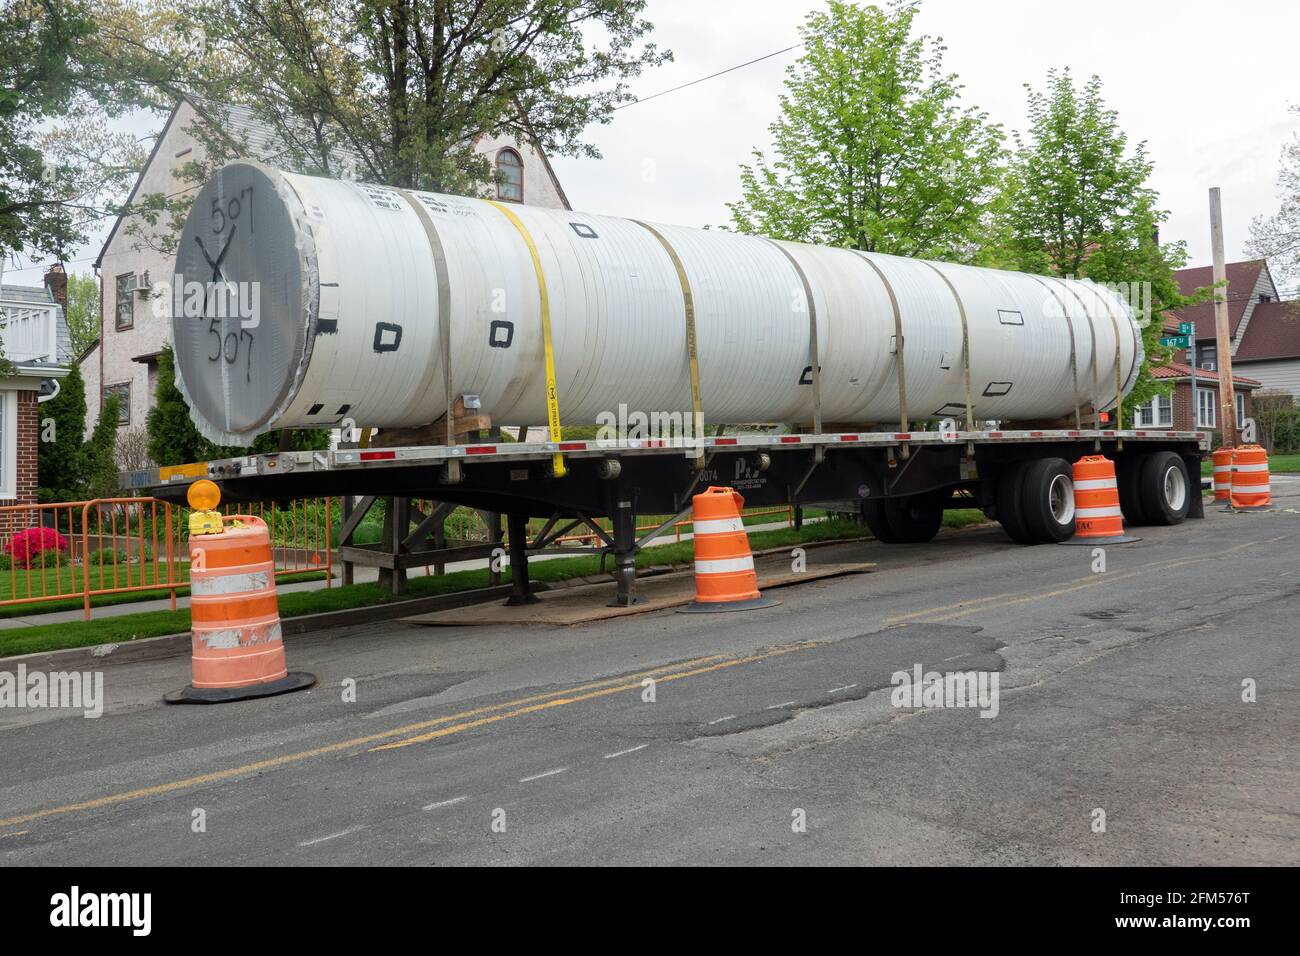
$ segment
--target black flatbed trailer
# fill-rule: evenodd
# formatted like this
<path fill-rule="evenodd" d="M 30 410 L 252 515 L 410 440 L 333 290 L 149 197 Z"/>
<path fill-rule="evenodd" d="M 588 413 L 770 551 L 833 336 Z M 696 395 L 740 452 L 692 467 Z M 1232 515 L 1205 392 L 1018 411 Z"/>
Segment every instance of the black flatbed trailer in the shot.
<path fill-rule="evenodd" d="M 1126 523 L 1167 523 L 1204 516 L 1198 467 L 1210 440 L 1204 431 L 1048 429 L 1009 431 L 834 432 L 819 434 L 739 434 L 698 439 L 626 439 L 618 441 L 504 442 L 389 448 L 356 448 L 257 455 L 126 473 L 123 478 L 130 489 L 181 502 L 190 483 L 202 477 L 218 482 L 226 502 L 265 501 L 341 495 L 347 504 L 340 538 L 345 544 L 368 504 L 379 498 L 426 499 L 508 517 L 514 603 L 532 600 L 526 559 L 580 526 L 603 543 L 592 551 L 614 557 L 618 605 L 635 604 L 635 555 L 643 546 L 689 512 L 692 496 L 713 484 L 736 488 L 750 505 L 820 506 L 859 514 L 881 540 L 907 543 L 931 540 L 947 507 L 980 507 L 1026 544 L 1062 539 L 1049 517 L 1047 531 L 1027 532 L 1017 510 L 1056 510 L 1062 487 L 1060 462 L 1072 463 L 1084 455 L 1102 454 L 1114 461 Z M 402 514 L 388 554 L 371 562 L 396 571 L 455 558 L 424 546 L 440 516 L 435 511 L 407 535 L 407 516 Z M 637 538 L 638 515 L 669 514 L 675 518 Z M 488 556 L 497 545 L 492 542 L 455 553 L 462 558 Z M 526 533 L 528 518 L 550 519 L 531 543 Z M 1024 484 L 1027 465 L 1047 460 L 1054 464 L 1030 470 L 1039 487 Z M 567 474 L 557 478 L 552 461 L 562 454 Z M 593 519 L 610 518 L 613 531 L 602 529 Z M 350 507 L 354 496 L 363 496 L 361 512 Z M 1073 528 L 1072 487 L 1069 528 Z"/>

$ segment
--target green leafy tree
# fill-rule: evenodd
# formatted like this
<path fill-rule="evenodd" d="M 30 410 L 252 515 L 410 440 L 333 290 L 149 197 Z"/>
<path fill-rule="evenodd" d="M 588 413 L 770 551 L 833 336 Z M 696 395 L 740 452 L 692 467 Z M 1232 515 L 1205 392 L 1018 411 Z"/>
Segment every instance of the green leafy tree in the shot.
<path fill-rule="evenodd" d="M 61 381 L 59 393 L 55 397 L 40 405 L 40 421 L 38 425 L 38 500 L 44 502 L 79 500 L 84 490 L 84 466 L 83 443 L 87 411 L 84 384 L 78 367 L 74 365 L 68 375 Z"/>
<path fill-rule="evenodd" d="M 92 275 L 74 274 L 68 275 L 66 317 L 73 355 L 79 356 L 97 341 L 99 331 L 100 309 L 100 294 L 99 283 Z"/>
<path fill-rule="evenodd" d="M 191 182 L 206 181 L 214 166 L 250 151 L 228 114 L 229 105 L 243 108 L 272 129 L 283 147 L 276 162 L 305 173 L 349 178 L 401 187 L 474 194 L 493 181 L 494 169 L 473 146 L 481 135 L 505 135 L 524 142 L 534 141 L 550 154 L 599 156 L 582 134 L 590 125 L 608 122 L 615 105 L 631 100 L 624 81 L 672 56 L 643 41 L 652 25 L 641 16 L 645 0 L 352 0 L 199 0 L 180 6 L 155 0 L 141 22 L 156 62 L 140 67 L 150 77 L 160 107 L 186 97 L 201 118 L 188 131 L 203 143 L 206 159 L 180 171 Z M 157 221 L 180 219 L 193 195 L 139 197 L 134 210 L 142 237 Z"/>
<path fill-rule="evenodd" d="M 1277 212 L 1271 215 L 1257 217 L 1251 222 L 1250 237 L 1246 245 L 1247 253 L 1268 258 L 1271 270 L 1278 280 L 1288 282 L 1300 280 L 1300 132 L 1283 148 L 1277 183 L 1280 204 Z M 1300 116 L 1300 104 L 1289 108 L 1293 114 Z"/>
<path fill-rule="evenodd" d="M 157 380 L 154 403 L 147 414 L 146 423 L 149 456 L 160 466 L 204 460 L 208 444 L 195 427 L 190 417 L 189 409 L 175 382 L 175 367 L 173 349 L 167 345 L 157 359 Z"/>
<path fill-rule="evenodd" d="M 120 405 L 120 397 L 114 393 L 105 396 L 97 422 L 90 438 L 82 448 L 82 484 L 84 496 L 90 498 L 115 497 L 119 489 L 118 472 L 114 457 L 114 450 L 117 434 Z"/>
<path fill-rule="evenodd" d="M 8 0 L 0 6 L 0 200 L 0 256 L 23 249 L 38 257 L 49 254 L 63 260 L 67 250 L 86 238 L 85 227 L 115 207 L 115 200 L 129 185 L 143 160 L 143 152 L 130 136 L 111 131 L 107 118 L 121 114 L 139 102 L 137 78 L 116 66 L 100 28 L 99 3 L 88 0 Z"/>
<path fill-rule="evenodd" d="M 943 71 L 943 43 L 923 35 L 911 35 L 916 4 L 860 7 L 841 0 L 831 0 L 826 10 L 810 14 L 800 31 L 805 53 L 788 70 L 778 118 L 771 126 L 773 159 L 755 149 L 754 164 L 741 166 L 741 200 L 729 204 L 733 228 L 741 232 L 890 253 L 968 261 L 977 254 L 984 229 L 984 209 L 996 190 L 1003 153 L 1000 128 L 974 107 L 962 107 L 957 77 Z"/>
<path fill-rule="evenodd" d="M 1026 134 L 1014 133 L 1015 149 L 998 211 L 1001 246 L 989 254 L 999 264 L 1029 272 L 1085 278 L 1112 285 L 1127 296 L 1142 326 L 1147 360 L 1126 406 L 1130 408 L 1167 389 L 1151 378 L 1150 364 L 1169 360 L 1170 351 L 1159 344 L 1164 313 L 1200 299 L 1181 296 L 1172 272 L 1186 263 L 1183 243 L 1159 244 L 1158 229 L 1169 213 L 1159 207 L 1157 193 L 1148 185 L 1153 166 L 1142 141 L 1130 150 L 1127 135 L 1120 127 L 1117 113 L 1104 104 L 1101 80 L 1095 76 L 1079 88 L 1068 70 L 1050 70 L 1043 92 L 1028 86 L 1029 127 Z"/>

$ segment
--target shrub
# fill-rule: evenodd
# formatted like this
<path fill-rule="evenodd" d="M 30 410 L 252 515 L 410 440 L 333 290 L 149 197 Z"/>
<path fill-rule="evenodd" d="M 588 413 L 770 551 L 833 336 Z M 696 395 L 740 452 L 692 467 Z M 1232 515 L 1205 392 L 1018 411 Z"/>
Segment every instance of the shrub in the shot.
<path fill-rule="evenodd" d="M 14 566 L 27 568 L 42 563 L 41 556 L 43 552 L 55 552 L 46 558 L 46 564 L 59 564 L 69 546 L 67 538 L 51 528 L 35 527 L 16 533 L 11 539 L 6 550 Z"/>

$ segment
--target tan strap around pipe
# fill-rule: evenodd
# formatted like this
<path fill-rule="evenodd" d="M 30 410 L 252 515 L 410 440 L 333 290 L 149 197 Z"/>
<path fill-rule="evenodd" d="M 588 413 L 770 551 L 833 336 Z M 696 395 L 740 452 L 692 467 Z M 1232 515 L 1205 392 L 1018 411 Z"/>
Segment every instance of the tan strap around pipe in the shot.
<path fill-rule="evenodd" d="M 445 383 L 446 419 L 446 445 L 455 445 L 454 385 L 451 365 L 450 290 L 449 273 L 445 252 L 433 222 L 427 210 L 411 191 L 400 189 L 395 189 L 415 211 L 427 237 L 433 257 L 437 284 L 437 301 L 440 351 Z M 427 381 L 414 391 L 414 395 L 423 395 L 427 387 Z"/>
<path fill-rule="evenodd" d="M 910 422 L 908 410 L 905 371 L 904 340 L 900 307 L 893 288 L 883 272 L 872 260 L 859 250 L 854 250 L 864 262 L 868 264 L 883 284 L 891 304 L 895 334 L 896 349 L 895 350 L 898 375 L 898 387 L 900 411 L 900 432 L 905 433 L 910 432 Z"/>
<path fill-rule="evenodd" d="M 962 346 L 964 381 L 966 409 L 966 431 L 974 431 L 969 345 L 969 327 L 964 305 L 955 287 L 945 274 L 933 263 L 923 260 L 916 260 L 932 268 L 941 278 L 952 294 L 957 305 L 962 328 Z"/>
<path fill-rule="evenodd" d="M 818 334 L 816 308 L 810 283 L 802 267 L 788 249 L 773 240 L 768 239 L 770 243 L 784 254 L 795 270 L 801 283 L 807 306 L 809 317 L 809 347 L 810 379 L 813 391 L 813 410 L 814 434 L 822 434 L 821 400 Z M 819 445 L 818 452 L 822 451 Z"/>
<path fill-rule="evenodd" d="M 1046 288 L 1062 310 L 1065 317 L 1070 334 L 1070 356 L 1073 385 L 1073 401 L 1076 429 L 1082 429 L 1079 396 L 1077 357 L 1077 352 L 1073 322 L 1063 300 L 1049 284 L 1038 276 L 1032 277 Z"/>

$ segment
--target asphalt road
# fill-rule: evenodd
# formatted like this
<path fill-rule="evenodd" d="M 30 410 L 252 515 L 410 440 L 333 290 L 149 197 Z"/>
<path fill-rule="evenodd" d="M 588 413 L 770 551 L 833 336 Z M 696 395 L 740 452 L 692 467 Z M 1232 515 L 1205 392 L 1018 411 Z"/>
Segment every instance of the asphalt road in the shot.
<path fill-rule="evenodd" d="M 722 616 L 660 612 L 577 628 L 415 628 L 394 624 L 337 630 L 289 642 L 290 666 L 321 678 L 313 691 L 219 707 L 164 707 L 158 698 L 188 681 L 187 659 L 105 667 L 106 713 L 95 720 L 64 710 L 0 710 L 0 864 L 843 864 L 1300 864 L 1300 558 L 1300 481 L 1280 480 L 1275 513 L 1210 516 L 1175 528 L 1144 528 L 1140 544 L 1107 547 L 1102 574 L 1090 547 L 1013 546 L 997 528 L 947 533 L 928 546 L 852 545 L 809 551 L 809 561 L 874 560 L 877 573 L 782 588 L 780 607 Z M 890 676 L 915 668 L 997 675 L 996 709 L 895 707 Z M 1256 701 L 1243 701 L 1243 681 L 1254 682 Z"/>

